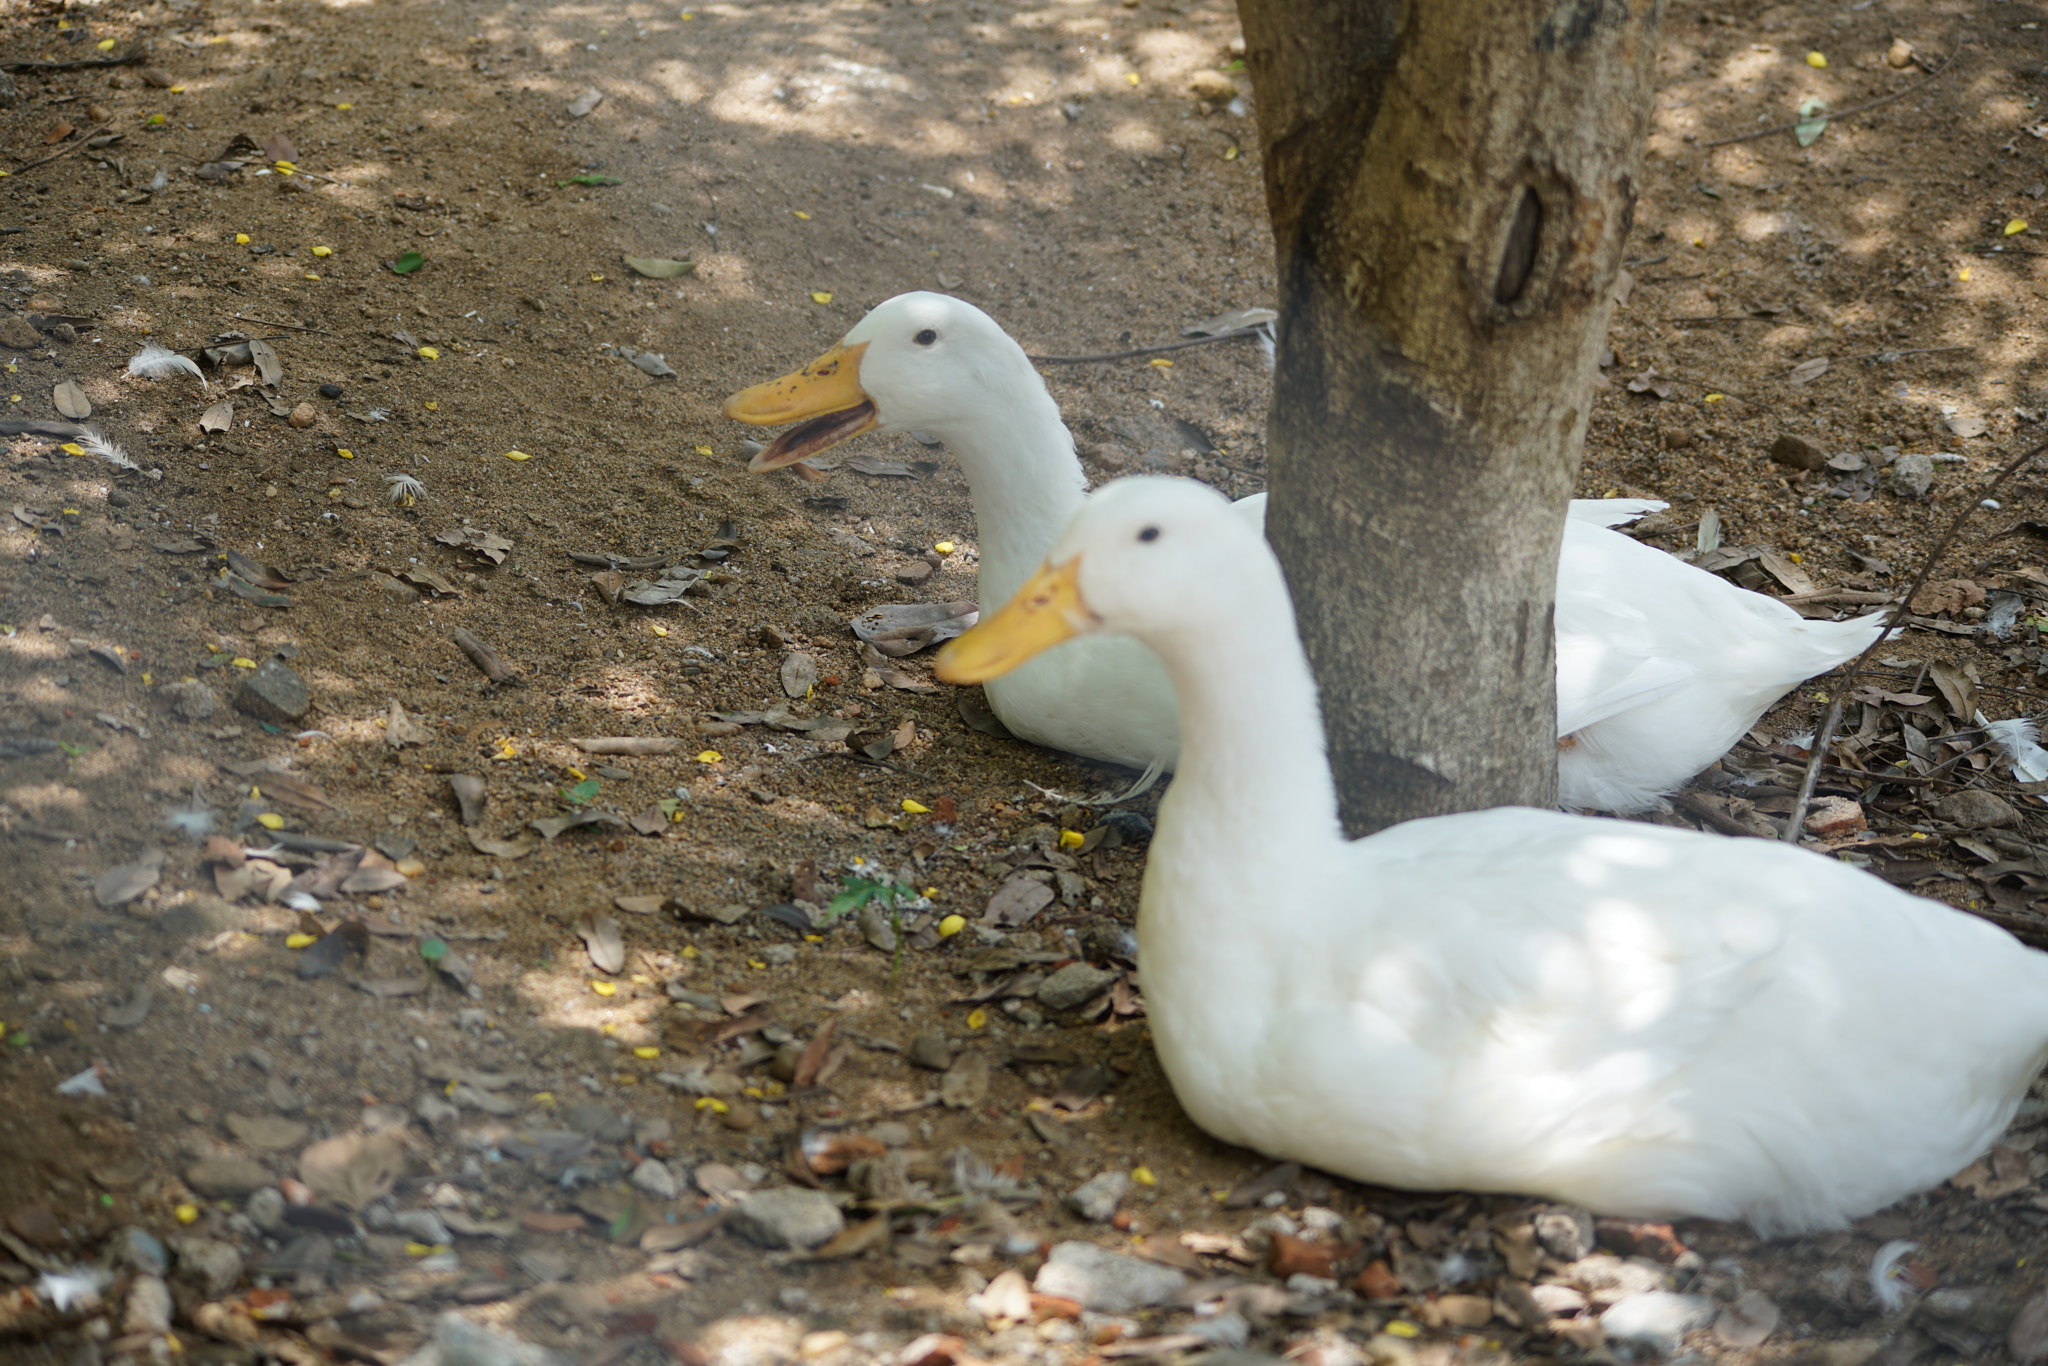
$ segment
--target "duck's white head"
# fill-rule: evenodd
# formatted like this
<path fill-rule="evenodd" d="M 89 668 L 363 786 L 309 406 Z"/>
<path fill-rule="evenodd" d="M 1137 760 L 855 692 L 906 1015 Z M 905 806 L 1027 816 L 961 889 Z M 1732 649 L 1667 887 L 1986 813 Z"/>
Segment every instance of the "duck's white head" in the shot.
<path fill-rule="evenodd" d="M 798 371 L 739 392 L 724 404 L 724 416 L 759 426 L 800 422 L 752 459 L 750 470 L 771 470 L 814 455 L 868 430 L 933 432 L 946 440 L 950 429 L 990 421 L 992 397 L 1008 392 L 1043 393 L 1043 386 L 1021 348 L 985 313 L 964 301 L 932 292 L 911 292 L 891 298 L 870 311 L 837 346 Z"/>
<path fill-rule="evenodd" d="M 1193 480 L 1140 475 L 1116 481 L 1094 492 L 1072 519 L 1040 569 L 1002 609 L 944 648 L 937 660 L 936 673 L 950 683 L 974 683 L 1002 675 L 1040 653 L 1079 635 L 1126 632 L 1158 646 L 1171 637 L 1199 631 L 1249 600 L 1249 584 L 1279 577 L 1277 565 L 1262 539 L 1221 494 Z"/>

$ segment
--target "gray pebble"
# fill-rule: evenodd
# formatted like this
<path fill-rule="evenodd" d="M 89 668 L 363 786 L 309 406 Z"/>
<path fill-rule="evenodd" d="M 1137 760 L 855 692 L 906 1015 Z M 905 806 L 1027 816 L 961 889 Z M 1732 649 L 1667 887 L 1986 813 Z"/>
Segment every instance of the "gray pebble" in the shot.
<path fill-rule="evenodd" d="M 311 696 L 306 684 L 295 672 L 273 658 L 262 663 L 257 670 L 243 678 L 233 694 L 236 709 L 261 721 L 283 724 L 300 720 L 311 708 Z"/>
<path fill-rule="evenodd" d="M 413 1105 L 414 1114 L 431 1130 L 460 1120 L 460 1108 L 439 1096 L 430 1092 L 418 1096 Z"/>
<path fill-rule="evenodd" d="M 129 1287 L 127 1304 L 123 1319 L 123 1327 L 127 1332 L 153 1335 L 168 1333 L 170 1329 L 173 1304 L 171 1294 L 165 1282 L 156 1275 L 136 1276 Z"/>
<path fill-rule="evenodd" d="M 1938 798 L 1934 803 L 1935 814 L 1944 821 L 1969 829 L 1999 828 L 2017 825 L 2020 820 L 2019 813 L 2006 801 L 1995 794 L 1978 789 L 1964 789 Z"/>
<path fill-rule="evenodd" d="M 680 1193 L 681 1187 L 672 1169 L 664 1162 L 651 1158 L 643 1161 L 635 1168 L 631 1176 L 631 1182 L 634 1187 L 657 1199 L 668 1201 L 676 1199 Z"/>
<path fill-rule="evenodd" d="M 201 1160 L 188 1167 L 183 1174 L 186 1185 L 199 1195 L 208 1198 L 236 1198 L 272 1184 L 271 1174 L 261 1164 L 249 1159 L 230 1157 L 215 1157 Z"/>
<path fill-rule="evenodd" d="M 943 1072 L 951 1066 L 954 1054 L 953 1044 L 941 1031 L 927 1030 L 916 1035 L 907 1051 L 906 1057 L 913 1065 L 935 1071 Z"/>
<path fill-rule="evenodd" d="M 240 1280 L 243 1269 L 243 1259 L 240 1252 L 231 1244 L 216 1239 L 200 1237 L 184 1237 L 176 1240 L 180 1279 L 197 1282 L 208 1298 L 216 1299 L 228 1293 Z"/>
<path fill-rule="evenodd" d="M 1069 1193 L 1066 1198 L 1069 1207 L 1083 1218 L 1097 1223 L 1107 1222 L 1114 1216 L 1121 1200 L 1131 1187 L 1130 1177 L 1120 1172 L 1104 1172 L 1092 1178 Z"/>
<path fill-rule="evenodd" d="M 170 702 L 174 714 L 185 721 L 196 722 L 210 719 L 218 710 L 218 701 L 212 690 L 205 684 L 196 680 L 189 680 L 170 684 L 163 691 Z"/>
<path fill-rule="evenodd" d="M 1249 1322 L 1243 1315 L 1233 1311 L 1227 1311 L 1182 1325 L 1181 1330 L 1206 1339 L 1217 1346 L 1233 1349 L 1243 1349 L 1248 1345 L 1250 1330 Z"/>
<path fill-rule="evenodd" d="M 122 1230 L 115 1243 L 115 1260 L 117 1265 L 126 1266 L 139 1273 L 160 1276 L 166 1274 L 169 1262 L 168 1253 L 161 1241 L 141 1228 L 129 1227 Z"/>
<path fill-rule="evenodd" d="M 1577 1207 L 1557 1206 L 1542 1211 L 1535 1218 L 1535 1235 L 1540 1246 L 1553 1257 L 1566 1262 L 1575 1262 L 1590 1255 L 1596 1245 L 1594 1218 L 1589 1211 Z"/>
<path fill-rule="evenodd" d="M 1673 1355 L 1680 1351 L 1685 1333 L 1712 1323 L 1719 1306 L 1711 1296 L 1681 1294 L 1665 1291 L 1653 1291 L 1619 1300 L 1601 1314 L 1599 1322 L 1608 1339 L 1640 1343 L 1665 1356 Z"/>
<path fill-rule="evenodd" d="M 394 1213 L 391 1221 L 392 1227 L 406 1234 L 418 1243 L 433 1245 L 446 1244 L 452 1242 L 452 1236 L 444 1223 L 431 1209 L 409 1209 Z"/>
<path fill-rule="evenodd" d="M 1082 962 L 1068 964 L 1049 975 L 1040 985 L 1037 992 L 1037 1000 L 1049 1010 L 1060 1012 L 1076 1009 L 1107 989 L 1119 976 L 1117 972 L 1097 968 Z"/>
<path fill-rule="evenodd" d="M 1908 453 L 1897 456 L 1885 467 L 1882 476 L 1885 487 L 1894 494 L 1916 498 L 1925 497 L 1931 489 L 1934 477 L 1934 461 L 1926 453 Z"/>
<path fill-rule="evenodd" d="M 1128 1255 L 1113 1252 L 1088 1243 L 1069 1241 L 1056 1245 L 1035 1279 L 1034 1288 L 1041 1293 L 1073 1299 L 1091 1311 L 1118 1314 L 1168 1303 L 1178 1296 L 1188 1283 L 1188 1277 L 1178 1270 Z"/>
<path fill-rule="evenodd" d="M 754 1243 L 773 1249 L 806 1249 L 824 1243 L 842 1231 L 846 1223 L 838 1206 L 823 1192 L 794 1188 L 752 1192 L 736 1209 L 730 1219 L 735 1230 Z"/>
<path fill-rule="evenodd" d="M 266 1187 L 250 1194 L 244 1208 L 245 1213 L 255 1227 L 266 1234 L 277 1234 L 285 1228 L 284 1218 L 285 1204 L 283 1194 L 273 1187 Z"/>

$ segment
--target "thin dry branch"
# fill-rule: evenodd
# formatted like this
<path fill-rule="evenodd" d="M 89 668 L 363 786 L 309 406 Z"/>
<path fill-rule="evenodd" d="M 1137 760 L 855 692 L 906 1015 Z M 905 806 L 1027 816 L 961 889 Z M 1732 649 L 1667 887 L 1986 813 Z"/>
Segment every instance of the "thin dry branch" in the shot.
<path fill-rule="evenodd" d="M 1920 81 L 1876 99 L 1840 110 L 1826 110 L 1815 116 L 1831 120 L 1842 118 L 1873 109 L 1923 89 L 1948 71 L 1959 55 L 1962 41 L 1959 33 L 1954 48 L 1942 65 Z M 1703 145 L 1703 150 L 1759 139 L 1777 133 L 1792 131 L 1804 123 L 1812 122 L 1811 118 L 1802 118 L 1790 122 L 1709 142 Z"/>

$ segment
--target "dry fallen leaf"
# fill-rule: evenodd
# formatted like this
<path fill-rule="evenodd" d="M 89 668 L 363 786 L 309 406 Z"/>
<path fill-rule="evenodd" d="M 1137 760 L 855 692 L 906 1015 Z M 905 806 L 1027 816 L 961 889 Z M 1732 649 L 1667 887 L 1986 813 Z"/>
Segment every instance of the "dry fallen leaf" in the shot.
<path fill-rule="evenodd" d="M 617 974 L 624 967 L 625 955 L 620 924 L 609 915 L 599 912 L 591 912 L 579 917 L 574 930 L 584 942 L 590 960 L 598 970 L 607 974 Z"/>
<path fill-rule="evenodd" d="M 80 421 L 90 417 L 93 411 L 91 403 L 75 381 L 67 379 L 56 385 L 53 390 L 53 402 L 58 412 L 65 418 Z"/>

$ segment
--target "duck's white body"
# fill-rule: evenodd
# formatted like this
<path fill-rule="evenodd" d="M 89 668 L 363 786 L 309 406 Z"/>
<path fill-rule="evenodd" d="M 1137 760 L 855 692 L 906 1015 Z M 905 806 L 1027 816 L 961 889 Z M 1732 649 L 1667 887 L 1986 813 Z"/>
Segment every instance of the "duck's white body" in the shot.
<path fill-rule="evenodd" d="M 1560 554 L 1556 600 L 1561 803 L 1570 807 L 1631 812 L 1656 808 L 1667 794 L 1727 751 L 1786 689 L 1861 652 L 1880 628 L 1878 621 L 1807 622 L 1782 604 L 1736 587 L 1609 529 L 1664 506 L 1651 500 L 1581 500 L 1573 502 Z M 845 355 L 873 415 L 867 429 L 930 432 L 955 453 L 969 482 L 979 531 L 979 596 L 985 606 L 1008 600 L 1086 497 L 1086 480 L 1057 406 L 1022 349 L 979 309 L 945 295 L 911 292 L 877 305 L 827 358 Z M 1139 768 L 1176 765 L 1179 745 L 1173 699 L 1163 672 L 1145 651 L 1122 639 L 1094 639 L 1042 657 L 987 686 L 991 707 L 1013 733 L 1042 745 Z M 813 408 L 749 417 L 743 400 L 761 390 L 785 396 L 793 376 L 737 395 L 727 414 L 765 422 L 818 412 Z M 1234 505 L 1249 525 L 1263 527 L 1264 494 Z"/>
<path fill-rule="evenodd" d="M 2048 960 L 1985 923 L 1808 852 L 1776 844 L 1515 808 L 1414 821 L 1350 843 L 1341 836 L 1314 689 L 1276 562 L 1211 493 L 1178 480 L 1126 480 L 1101 492 L 1050 554 L 1052 565 L 1078 560 L 1078 604 L 1055 608 L 1073 628 L 1132 631 L 1162 658 L 1180 696 L 1181 767 L 1160 808 L 1139 917 L 1139 969 L 1158 1055 L 1187 1113 L 1216 1137 L 1371 1182 L 1410 1188 L 1528 1192 L 1626 1216 L 1745 1219 L 1767 1234 L 1835 1227 L 1952 1175 L 1995 1141 L 2048 1056 Z M 1130 533 L 1146 524 L 1165 533 L 1143 546 Z M 980 647 L 970 634 L 954 650 L 970 663 Z M 979 628 L 1000 639 L 1007 611 Z"/>

